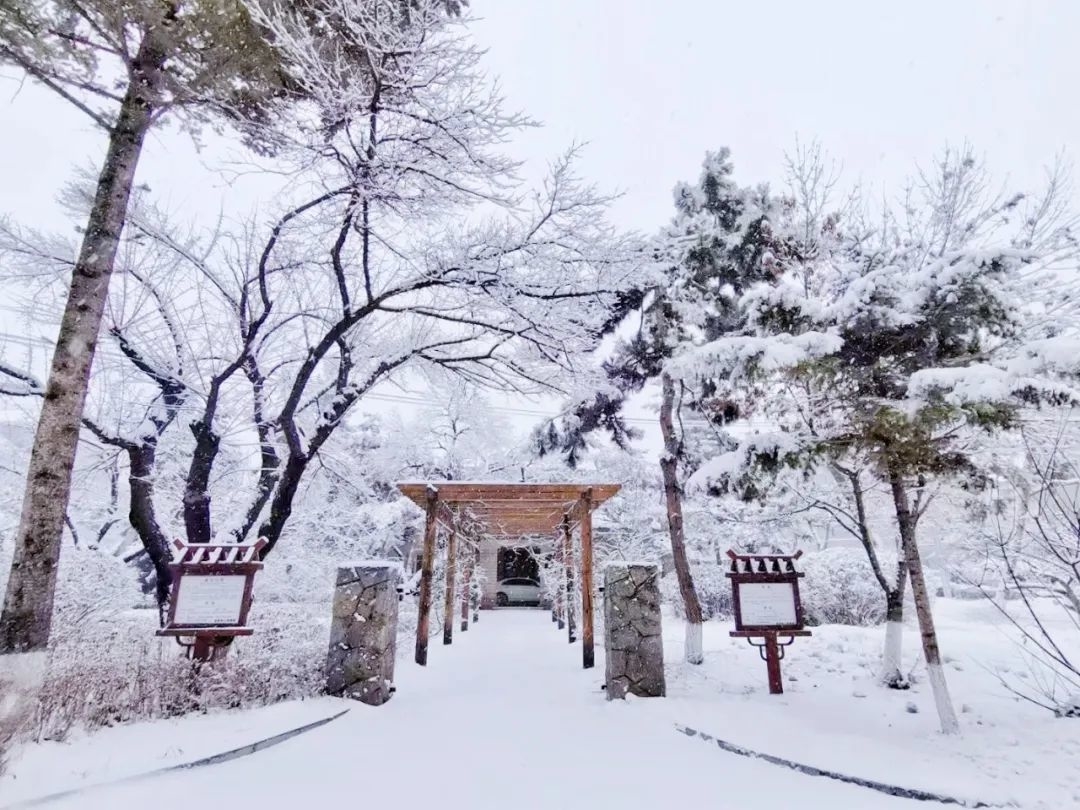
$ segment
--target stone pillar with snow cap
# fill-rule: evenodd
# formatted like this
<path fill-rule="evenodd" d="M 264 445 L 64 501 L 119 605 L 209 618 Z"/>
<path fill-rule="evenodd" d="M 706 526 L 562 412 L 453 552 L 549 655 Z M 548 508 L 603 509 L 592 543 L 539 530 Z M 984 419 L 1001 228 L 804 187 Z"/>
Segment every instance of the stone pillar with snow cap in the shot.
<path fill-rule="evenodd" d="M 604 602 L 606 669 L 606 691 L 608 699 L 624 698 L 628 693 L 640 697 L 660 697 L 666 694 L 664 667 L 658 566 L 646 563 L 611 563 L 604 568 Z"/>
<path fill-rule="evenodd" d="M 392 697 L 398 616 L 398 585 L 401 581 L 401 570 L 399 564 L 383 561 L 370 561 L 338 567 L 334 597 L 329 649 L 326 665 L 326 692 L 330 695 L 358 700 L 369 705 L 382 705 Z"/>

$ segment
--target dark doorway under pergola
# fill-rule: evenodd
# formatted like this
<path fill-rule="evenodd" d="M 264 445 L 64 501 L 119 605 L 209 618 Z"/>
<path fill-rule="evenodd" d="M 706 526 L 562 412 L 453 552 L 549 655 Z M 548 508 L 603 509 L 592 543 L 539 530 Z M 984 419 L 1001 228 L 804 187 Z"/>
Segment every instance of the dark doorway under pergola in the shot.
<path fill-rule="evenodd" d="M 481 536 L 516 538 L 544 536 L 552 538 L 565 575 L 565 589 L 557 588 L 557 594 L 566 593 L 565 602 L 570 639 L 574 638 L 573 608 L 575 585 L 574 558 L 579 559 L 576 580 L 580 588 L 582 657 L 584 668 L 594 666 L 594 634 L 592 512 L 621 488 L 618 484 L 584 483 L 496 483 L 433 481 L 397 483 L 399 490 L 426 512 L 422 557 L 415 659 L 420 666 L 427 664 L 437 537 L 441 527 L 446 533 L 446 609 L 444 615 L 444 644 L 452 638 L 458 536 L 467 537 L 478 543 Z M 575 528 L 579 541 L 579 554 L 573 554 Z M 462 606 L 463 615 L 467 613 L 466 594 Z M 471 576 L 472 567 L 466 566 L 465 577 Z"/>

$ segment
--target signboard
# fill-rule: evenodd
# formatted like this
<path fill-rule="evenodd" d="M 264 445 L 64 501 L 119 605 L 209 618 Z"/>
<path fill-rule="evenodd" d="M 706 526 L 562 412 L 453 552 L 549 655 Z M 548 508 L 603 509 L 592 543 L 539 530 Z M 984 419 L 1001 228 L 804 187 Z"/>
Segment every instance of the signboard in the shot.
<path fill-rule="evenodd" d="M 801 627 L 796 610 L 796 596 L 793 582 L 742 582 L 736 590 L 738 595 L 742 629 L 749 629 L 755 627 Z"/>
<path fill-rule="evenodd" d="M 252 600 L 254 574 L 263 567 L 259 554 L 268 542 L 263 537 L 253 542 L 230 544 L 207 544 L 189 545 L 178 540 L 173 542 L 178 550 L 170 567 L 174 576 L 168 613 L 163 627 L 156 634 L 160 636 L 171 636 L 188 649 L 188 655 L 199 661 L 209 661 L 228 646 L 234 637 L 252 635 L 253 629 L 245 625 Z M 181 641 L 183 637 L 191 638 L 190 642 Z"/>
<path fill-rule="evenodd" d="M 766 662 L 770 694 L 782 694 L 783 688 L 780 663 L 787 647 L 793 643 L 795 637 L 812 635 L 805 629 L 798 583 L 803 574 L 795 569 L 795 563 L 801 555 L 801 550 L 791 555 L 775 554 L 737 554 L 729 549 L 731 567 L 726 576 L 731 580 L 733 596 L 736 629 L 729 635 L 746 639 Z"/>
<path fill-rule="evenodd" d="M 205 575 L 187 574 L 179 579 L 175 597 L 176 607 L 173 616 L 173 626 L 237 626 L 241 623 L 243 604 L 248 577 L 242 574 L 232 575 Z"/>

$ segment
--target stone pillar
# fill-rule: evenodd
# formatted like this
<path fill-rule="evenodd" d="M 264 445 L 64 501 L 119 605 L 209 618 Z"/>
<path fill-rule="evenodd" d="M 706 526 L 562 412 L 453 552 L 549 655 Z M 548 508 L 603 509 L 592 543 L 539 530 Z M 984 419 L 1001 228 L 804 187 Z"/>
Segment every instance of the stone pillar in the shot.
<path fill-rule="evenodd" d="M 329 649 L 326 666 L 326 690 L 329 695 L 354 699 L 370 705 L 382 705 L 392 696 L 398 617 L 398 599 L 397 586 L 401 579 L 400 567 L 394 563 L 373 562 L 340 567 L 337 571 Z"/>
<path fill-rule="evenodd" d="M 606 673 L 606 691 L 608 699 L 624 698 L 627 693 L 642 697 L 664 696 L 666 691 L 664 669 L 658 567 L 653 565 L 614 563 L 605 567 L 604 590 Z"/>

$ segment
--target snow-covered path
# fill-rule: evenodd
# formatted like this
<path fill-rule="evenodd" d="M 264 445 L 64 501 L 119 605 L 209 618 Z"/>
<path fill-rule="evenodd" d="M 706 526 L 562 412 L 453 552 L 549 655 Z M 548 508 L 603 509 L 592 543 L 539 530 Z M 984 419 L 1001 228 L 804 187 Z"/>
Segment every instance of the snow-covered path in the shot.
<path fill-rule="evenodd" d="M 324 807 L 438 808 L 442 810 L 589 808 L 593 810 L 706 806 L 742 810 L 790 808 L 911 808 L 919 804 L 723 753 L 714 747 L 678 734 L 660 699 L 607 702 L 601 689 L 603 658 L 594 671 L 581 670 L 579 644 L 569 645 L 542 611 L 506 610 L 485 613 L 467 634 L 457 634 L 451 647 L 433 644 L 427 670 L 403 661 L 397 674 L 398 693 L 388 705 L 374 709 L 357 704 L 341 719 L 270 749 L 231 762 L 93 790 L 54 803 L 54 807 L 107 807 L 111 810 L 248 807 L 264 810 Z"/>

